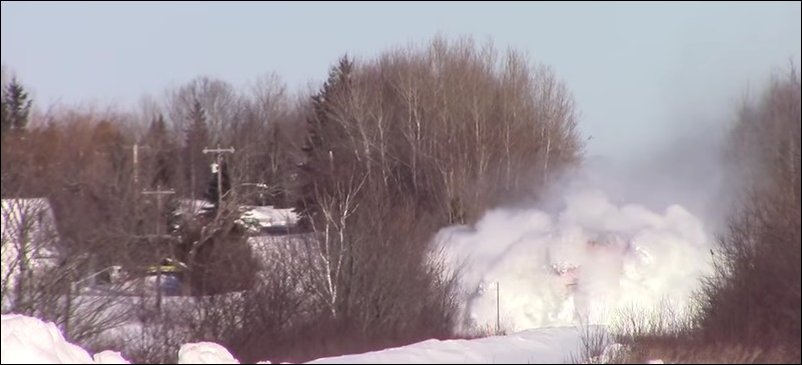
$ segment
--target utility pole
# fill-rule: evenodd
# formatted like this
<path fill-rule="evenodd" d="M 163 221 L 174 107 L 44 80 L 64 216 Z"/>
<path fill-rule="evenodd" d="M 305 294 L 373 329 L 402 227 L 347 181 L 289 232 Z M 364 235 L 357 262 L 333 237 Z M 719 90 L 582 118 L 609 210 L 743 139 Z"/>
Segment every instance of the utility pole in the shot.
<path fill-rule="evenodd" d="M 222 208 L 222 199 L 223 195 L 222 188 L 222 153 L 234 153 L 235 149 L 232 147 L 224 149 L 220 148 L 219 143 L 216 149 L 212 149 L 208 148 L 204 148 L 202 152 L 205 154 L 210 153 L 216 153 L 217 175 L 218 199 L 218 204 L 217 208 L 219 213 L 220 206 Z"/>
<path fill-rule="evenodd" d="M 148 146 L 141 146 L 137 143 L 135 143 L 131 146 L 133 155 L 133 175 L 134 185 L 138 187 L 139 179 L 139 170 L 138 166 L 139 162 L 139 150 L 140 148 L 144 149 L 148 149 Z"/>
<path fill-rule="evenodd" d="M 496 335 L 500 335 L 500 296 L 499 281 L 496 282 L 497 292 L 497 316 L 496 331 Z"/>
<path fill-rule="evenodd" d="M 157 214 L 155 236 L 156 240 L 162 238 L 161 229 L 162 223 L 161 219 L 162 211 L 162 197 L 165 195 L 170 195 L 175 193 L 174 189 L 166 190 L 162 190 L 160 185 L 157 185 L 156 190 L 150 191 L 143 191 L 143 195 L 155 195 L 157 203 Z M 161 256 L 162 251 L 160 247 L 157 252 L 159 253 L 157 265 L 156 292 L 157 292 L 156 305 L 157 311 L 160 312 L 162 295 L 161 294 L 161 268 L 163 259 Z"/>

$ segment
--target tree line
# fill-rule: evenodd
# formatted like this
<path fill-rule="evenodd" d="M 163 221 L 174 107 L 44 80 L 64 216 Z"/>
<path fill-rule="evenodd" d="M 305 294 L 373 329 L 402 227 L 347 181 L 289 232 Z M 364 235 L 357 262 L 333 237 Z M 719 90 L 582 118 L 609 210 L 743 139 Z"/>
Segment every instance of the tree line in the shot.
<path fill-rule="evenodd" d="M 479 44 L 468 38 L 451 41 L 439 37 L 425 47 L 390 50 L 373 59 L 357 60 L 345 55 L 331 66 L 327 80 L 314 93 L 291 95 L 276 74 L 257 79 L 249 90 L 237 90 L 225 81 L 201 77 L 164 93 L 163 98 L 146 98 L 136 112 L 60 106 L 35 116 L 24 86 L 15 77 L 3 87 L 2 198 L 46 197 L 53 207 L 58 233 L 59 266 L 46 278 L 21 277 L 29 293 L 46 287 L 54 303 L 65 296 L 78 296 L 69 285 L 112 263 L 140 274 L 166 256 L 177 258 L 189 267 L 187 294 L 195 297 L 192 331 L 182 341 L 211 336 L 245 358 L 301 359 L 452 335 L 455 307 L 455 275 L 445 271 L 438 252 L 428 244 L 433 233 L 449 224 L 469 224 L 488 208 L 526 194 L 534 197 L 552 177 L 580 162 L 582 150 L 575 104 L 569 91 L 548 67 L 534 65 L 515 50 L 500 55 L 491 43 Z M 300 231 L 283 250 L 275 250 L 261 259 L 237 221 L 243 205 L 267 205 L 293 209 L 301 215 Z M 38 313 L 74 327 L 67 335 L 91 345 L 101 340 L 78 332 L 80 319 L 59 304 L 57 310 L 39 308 L 43 300 L 24 300 L 24 289 L 14 302 L 17 312 Z M 214 158 L 202 150 L 219 146 L 237 151 L 224 157 L 228 189 L 218 192 L 209 167 Z M 205 199 L 214 205 L 212 214 L 179 214 L 182 202 Z M 151 351 L 128 349 L 138 360 L 170 361 Z M 161 204 L 142 191 L 174 189 Z M 231 292 L 246 293 L 232 303 L 208 294 Z M 29 261 L 33 246 L 20 243 L 19 261 Z M 223 204 L 216 206 L 214 194 L 223 194 Z M 245 315 L 261 320 L 234 321 Z"/>

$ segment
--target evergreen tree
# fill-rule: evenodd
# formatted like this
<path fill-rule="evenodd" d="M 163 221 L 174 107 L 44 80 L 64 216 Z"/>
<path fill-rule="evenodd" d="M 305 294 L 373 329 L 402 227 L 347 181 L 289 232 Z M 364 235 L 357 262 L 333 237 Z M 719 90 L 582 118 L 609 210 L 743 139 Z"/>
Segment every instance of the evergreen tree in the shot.
<path fill-rule="evenodd" d="M 145 144 L 150 147 L 151 151 L 150 166 L 153 170 L 153 174 L 151 180 L 151 187 L 161 186 L 166 187 L 174 185 L 174 164 L 172 156 L 174 149 L 172 141 L 169 136 L 163 115 L 160 114 L 152 121 L 145 137 Z"/>
<path fill-rule="evenodd" d="M 32 100 L 30 100 L 27 92 L 15 76 L 11 81 L 9 85 L 4 89 L 2 111 L 2 133 L 5 134 L 8 130 L 21 131 L 25 129 L 29 120 L 29 116 Z"/>
<path fill-rule="evenodd" d="M 5 98 L 5 91 L 4 91 L 1 99 L 0 97 L 0 131 L 2 136 L 5 136 L 7 131 L 9 130 L 11 125 L 7 110 Z"/>
<path fill-rule="evenodd" d="M 190 125 L 186 133 L 186 138 L 184 152 L 184 156 L 185 176 L 187 180 L 188 189 L 192 198 L 203 196 L 204 192 L 204 185 L 202 182 L 208 174 L 209 168 L 207 155 L 206 157 L 202 151 L 209 143 L 209 135 L 206 118 L 206 113 L 199 101 L 195 100 L 193 107 L 189 114 Z"/>
<path fill-rule="evenodd" d="M 119 127 L 112 122 L 104 120 L 95 125 L 92 131 L 91 142 L 94 152 L 93 158 L 94 164 L 91 168 L 95 170 L 98 175 L 121 180 L 111 186 L 120 187 L 124 186 L 121 181 L 128 181 L 129 177 L 124 173 L 129 170 L 126 162 L 129 153 L 124 146 L 126 143 L 125 137 Z"/>
<path fill-rule="evenodd" d="M 305 143 L 302 149 L 305 155 L 305 159 L 298 167 L 298 177 L 300 181 L 299 197 L 296 203 L 296 210 L 301 216 L 300 225 L 304 228 L 308 229 L 319 208 L 315 198 L 316 192 L 326 188 L 326 183 L 334 172 L 334 151 L 343 133 L 337 124 L 332 121 L 337 116 L 336 101 L 350 92 L 353 63 L 346 55 L 339 60 L 338 64 L 331 69 L 327 80 L 319 92 L 312 96 L 313 114 L 307 121 L 307 135 Z"/>

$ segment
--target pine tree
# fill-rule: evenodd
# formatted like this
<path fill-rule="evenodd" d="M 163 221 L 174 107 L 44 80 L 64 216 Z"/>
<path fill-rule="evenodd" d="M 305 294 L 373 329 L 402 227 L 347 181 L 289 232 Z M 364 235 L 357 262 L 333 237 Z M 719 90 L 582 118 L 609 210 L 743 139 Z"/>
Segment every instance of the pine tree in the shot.
<path fill-rule="evenodd" d="M 22 131 L 27 127 L 32 100 L 30 100 L 27 92 L 15 76 L 4 90 L 3 100 L 2 131 L 3 135 L 9 130 L 18 131 Z"/>
<path fill-rule="evenodd" d="M 189 114 L 190 126 L 186 133 L 186 141 L 184 151 L 184 159 L 185 173 L 189 188 L 190 195 L 193 199 L 204 195 L 203 179 L 207 176 L 209 169 L 208 160 L 202 151 L 209 143 L 209 135 L 206 120 L 206 113 L 199 101 L 195 100 L 193 107 Z"/>
<path fill-rule="evenodd" d="M 302 149 L 305 155 L 305 161 L 298 165 L 298 177 L 301 183 L 296 209 L 301 216 L 300 225 L 304 228 L 308 229 L 319 208 L 315 198 L 316 192 L 326 188 L 326 183 L 334 172 L 334 151 L 343 133 L 332 120 L 337 114 L 336 101 L 350 92 L 353 63 L 346 55 L 340 59 L 338 64 L 330 70 L 329 77 L 319 92 L 311 97 L 314 113 L 307 121 L 307 135 L 305 143 Z"/>
<path fill-rule="evenodd" d="M 5 98 L 5 92 L 3 92 L 3 96 L 0 99 L 0 131 L 0 135 L 5 136 L 7 131 L 9 130 L 11 125 L 7 110 Z"/>
<path fill-rule="evenodd" d="M 153 172 L 151 183 L 151 187 L 161 186 L 165 187 L 174 185 L 173 175 L 174 177 L 174 164 L 172 156 L 174 149 L 172 141 L 169 136 L 163 115 L 160 114 L 152 121 L 145 137 L 145 144 L 150 147 L 152 152 L 151 165 Z"/>
<path fill-rule="evenodd" d="M 92 131 L 91 142 L 95 153 L 92 158 L 95 164 L 93 168 L 99 169 L 95 172 L 111 178 L 122 179 L 127 179 L 125 172 L 128 167 L 125 161 L 128 157 L 128 153 L 124 147 L 126 143 L 125 138 L 118 126 L 109 121 L 104 120 L 95 125 Z M 122 184 L 112 184 L 116 187 L 122 187 Z"/>

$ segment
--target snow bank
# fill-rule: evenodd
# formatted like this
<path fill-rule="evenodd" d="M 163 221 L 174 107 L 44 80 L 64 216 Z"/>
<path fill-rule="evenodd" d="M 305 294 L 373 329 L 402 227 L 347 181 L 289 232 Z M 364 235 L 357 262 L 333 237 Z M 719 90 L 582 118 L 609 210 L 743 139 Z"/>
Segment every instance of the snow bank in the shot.
<path fill-rule="evenodd" d="M 545 328 L 527 331 L 507 336 L 499 336 L 470 340 L 430 340 L 406 346 L 361 354 L 318 359 L 309 363 L 520 363 L 571 363 L 585 355 L 582 344 L 583 335 L 590 333 L 608 338 L 605 330 L 599 327 L 589 327 L 583 331 L 576 328 Z M 118 352 L 104 351 L 91 356 L 83 349 L 66 341 L 57 327 L 52 323 L 46 323 L 38 319 L 19 315 L 2 315 L 2 363 L 34 363 L 57 364 L 77 363 L 86 364 L 129 364 Z M 179 349 L 178 364 L 236 364 L 240 363 L 224 347 L 212 342 L 187 343 Z"/>
<path fill-rule="evenodd" d="M 107 350 L 98 353 L 93 356 L 94 362 L 96 364 L 130 364 L 130 362 L 126 360 L 121 356 L 120 352 Z"/>
<path fill-rule="evenodd" d="M 190 343 L 180 346 L 178 364 L 239 364 L 239 361 L 232 356 L 224 347 L 218 344 L 210 342 L 201 342 L 197 343 Z"/>
<path fill-rule="evenodd" d="M 61 332 L 52 322 L 46 323 L 38 319 L 20 315 L 14 314 L 10 315 L 2 315 L 2 342 L 0 359 L 1 363 L 40 364 L 128 364 L 129 362 L 122 358 L 119 353 L 110 351 L 101 352 L 92 357 L 83 349 L 66 341 Z"/>
<path fill-rule="evenodd" d="M 702 276 L 711 273 L 713 240 L 697 218 L 679 205 L 669 206 L 663 213 L 653 212 L 640 205 L 614 205 L 600 190 L 578 189 L 566 195 L 561 205 L 552 213 L 536 209 L 497 209 L 489 212 L 473 227 L 458 226 L 442 229 L 434 239 L 445 247 L 450 267 L 459 269 L 463 298 L 463 320 L 458 330 L 468 332 L 478 329 L 495 328 L 498 314 L 502 327 L 510 331 L 550 326 L 563 326 L 581 323 L 610 325 L 626 311 L 649 315 L 667 307 L 678 311 L 689 306 L 693 291 L 698 288 Z M 677 320 L 682 314 L 675 312 Z"/>

